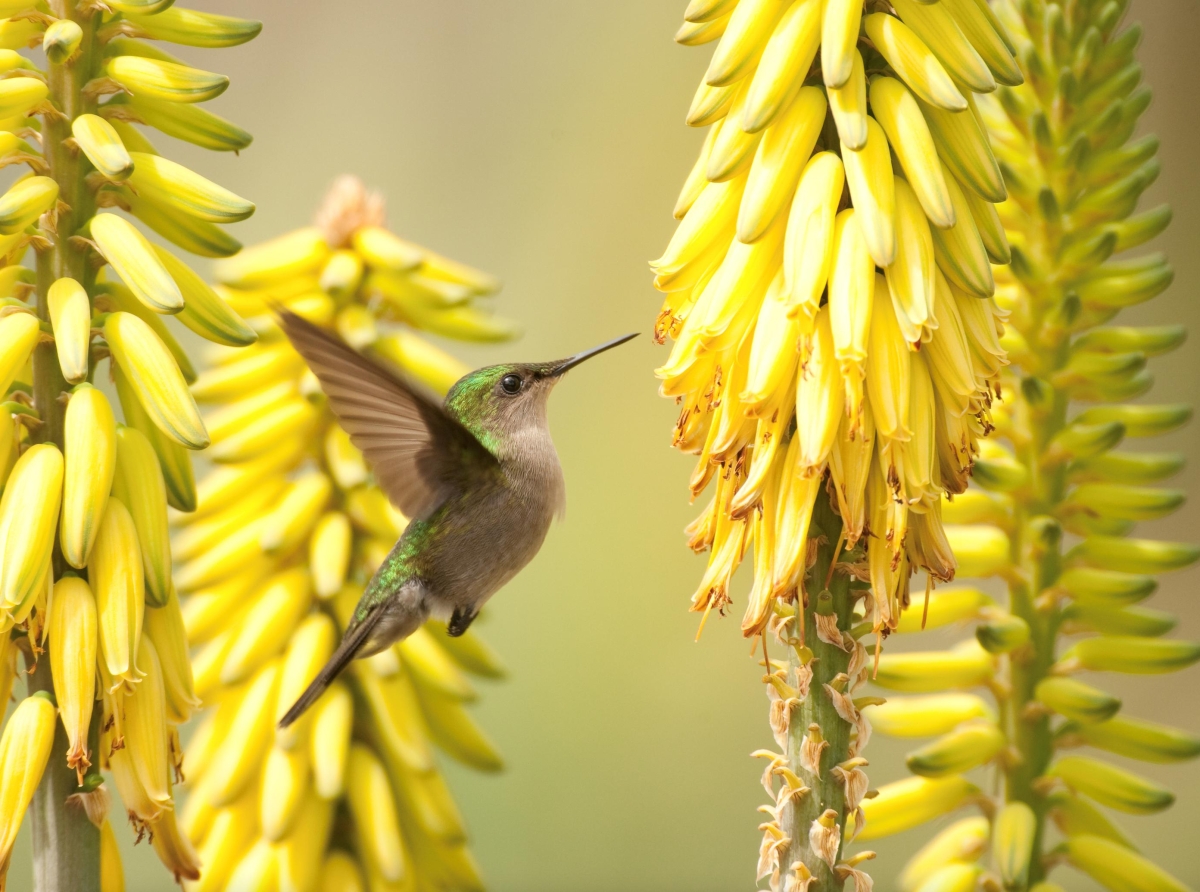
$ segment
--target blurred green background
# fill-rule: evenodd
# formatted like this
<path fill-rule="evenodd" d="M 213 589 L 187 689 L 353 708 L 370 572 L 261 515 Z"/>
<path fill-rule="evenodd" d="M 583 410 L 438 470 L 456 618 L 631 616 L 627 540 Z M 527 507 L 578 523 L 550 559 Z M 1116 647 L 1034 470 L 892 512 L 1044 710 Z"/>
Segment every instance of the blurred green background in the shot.
<path fill-rule="evenodd" d="M 387 195 L 391 230 L 503 277 L 496 309 L 524 325 L 525 337 L 511 346 L 449 348 L 470 364 L 559 357 L 629 330 L 648 332 L 659 306 L 645 262 L 660 253 L 675 226 L 669 211 L 702 140 L 682 119 L 712 49 L 678 47 L 671 39 L 683 15 L 684 0 L 524 0 L 502 3 L 456 0 L 187 2 L 189 6 L 264 20 L 262 37 L 243 47 L 216 52 L 179 49 L 184 58 L 232 76 L 231 90 L 210 107 L 254 132 L 256 142 L 238 158 L 171 145 L 169 155 L 258 203 L 256 215 L 233 230 L 247 245 L 306 223 L 328 183 L 339 173 L 353 172 Z M 705 561 L 687 551 L 681 529 L 692 517 L 685 484 L 692 461 L 667 448 L 674 407 L 657 395 L 652 370 L 667 355 L 646 336 L 573 373 L 552 399 L 551 422 L 568 482 L 568 511 L 539 556 L 494 602 L 482 630 L 512 669 L 508 682 L 485 686 L 477 715 L 507 758 L 508 770 L 496 778 L 450 768 L 452 788 L 466 815 L 485 877 L 495 892 L 554 890 L 750 890 L 758 841 L 761 765 L 747 754 L 771 743 L 760 674 L 734 621 L 713 621 L 699 644 L 687 602 Z M 1199 178 L 1192 64 L 1200 42 L 1200 4 L 1194 0 L 1134 0 L 1132 17 L 1146 24 L 1141 60 L 1156 97 L 1144 123 L 1161 137 L 1164 172 L 1150 198 L 1174 204 L 1176 221 L 1156 245 L 1176 263 L 1177 282 L 1165 296 L 1127 315 L 1138 322 L 1200 321 Z M 1194 887 L 1200 886 L 1200 764 L 1138 768 L 1175 788 L 1181 801 L 1164 815 L 1125 821 L 1143 850 Z M 1176 676 L 1104 680 L 1141 714 L 1200 731 L 1200 668 Z M 1195 400 L 1200 362 L 1193 348 L 1156 361 L 1155 400 Z M 1181 634 L 1200 637 L 1199 571 L 1168 577 L 1153 604 L 1181 614 Z M 880 843 L 871 871 L 884 892 L 904 859 L 929 833 L 923 828 Z M 149 846 L 131 848 L 125 840 L 129 892 L 170 888 Z M 874 784 L 901 777 L 903 747 L 876 736 L 867 753 Z M 1154 530 L 1168 537 L 1200 539 L 1200 515 L 1195 502 Z M 27 841 L 9 879 L 13 892 L 30 887 Z M 1161 443 L 1196 455 L 1200 424 Z M 1065 869 L 1055 878 L 1072 889 L 1096 888 Z M 1181 485 L 1200 493 L 1200 475 L 1194 463 Z"/>

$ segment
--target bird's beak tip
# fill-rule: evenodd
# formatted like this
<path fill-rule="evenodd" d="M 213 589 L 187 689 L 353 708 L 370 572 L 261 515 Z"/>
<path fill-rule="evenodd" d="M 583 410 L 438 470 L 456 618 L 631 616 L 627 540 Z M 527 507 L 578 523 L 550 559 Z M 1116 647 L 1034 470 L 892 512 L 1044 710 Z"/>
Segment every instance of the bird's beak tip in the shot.
<path fill-rule="evenodd" d="M 639 332 L 632 332 L 570 357 L 555 368 L 552 374 L 557 377 L 585 361 L 601 353 L 627 342 L 637 336 Z"/>

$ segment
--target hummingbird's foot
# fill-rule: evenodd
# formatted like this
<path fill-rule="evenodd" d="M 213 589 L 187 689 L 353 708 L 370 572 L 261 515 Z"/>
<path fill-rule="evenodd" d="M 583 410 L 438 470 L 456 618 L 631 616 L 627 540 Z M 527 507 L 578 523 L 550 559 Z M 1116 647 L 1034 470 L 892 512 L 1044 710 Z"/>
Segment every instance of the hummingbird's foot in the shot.
<path fill-rule="evenodd" d="M 453 611 L 452 616 L 447 626 L 447 632 L 452 637 L 458 637 L 465 633 L 478 614 L 478 611 L 464 611 L 457 608 Z"/>

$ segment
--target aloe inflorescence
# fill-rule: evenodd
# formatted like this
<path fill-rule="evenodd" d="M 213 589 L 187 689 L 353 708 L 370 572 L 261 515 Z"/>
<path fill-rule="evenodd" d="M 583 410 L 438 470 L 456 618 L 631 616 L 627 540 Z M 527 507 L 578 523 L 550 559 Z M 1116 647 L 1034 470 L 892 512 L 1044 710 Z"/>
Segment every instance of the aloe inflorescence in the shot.
<path fill-rule="evenodd" d="M 274 319 L 279 306 L 335 331 L 350 344 L 442 394 L 469 369 L 424 337 L 425 331 L 465 340 L 501 340 L 514 330 L 482 305 L 500 286 L 494 278 L 394 235 L 385 226 L 383 199 L 351 176 L 334 183 L 313 224 L 253 247 L 217 266 L 218 293 L 260 335 L 257 344 L 244 350 L 214 349 L 192 390 L 205 409 L 215 468 L 199 484 L 196 511 L 178 515 L 173 544 L 197 694 L 209 708 L 190 745 L 185 827 L 207 868 L 195 890 L 250 889 L 326 890 L 477 889 L 482 884 L 466 842 L 466 829 L 434 756 L 438 750 L 478 770 L 498 771 L 501 757 L 468 712 L 477 692 L 468 675 L 498 677 L 503 667 L 474 629 L 454 639 L 436 621 L 372 658 L 356 662 L 298 723 L 281 730 L 275 725 L 329 658 L 365 587 L 408 523 L 375 483 L 363 458 L 335 419 L 317 383 Z"/>
<path fill-rule="evenodd" d="M 249 344 L 256 336 L 174 252 L 148 239 L 146 230 L 181 249 L 209 257 L 234 254 L 241 245 L 221 227 L 251 216 L 255 205 L 159 154 L 142 125 L 216 151 L 247 148 L 250 134 L 197 105 L 222 94 L 229 78 L 190 66 L 160 47 L 229 47 L 256 37 L 260 23 L 173 7 L 169 0 L 57 1 L 0 5 L 0 162 L 23 171 L 0 199 L 0 384 L 6 401 L 0 411 L 0 628 L 0 695 L 9 698 L 18 650 L 25 653 L 35 694 L 21 702 L 0 738 L 0 888 L 17 829 L 32 800 L 37 889 L 88 889 L 120 878 L 102 769 L 114 780 L 124 811 L 178 880 L 199 876 L 197 855 L 176 827 L 173 787 L 183 760 L 177 729 L 195 709 L 186 638 L 172 578 L 167 526 L 168 503 L 185 512 L 195 506 L 189 454 L 210 442 L 187 382 L 195 376 L 168 317 L 212 341 Z M 23 48 L 41 48 L 45 65 L 21 54 Z M 114 383 L 120 411 L 109 400 Z"/>
<path fill-rule="evenodd" d="M 1121 24 L 1128 2 L 1057 3 L 1003 0 L 992 7 L 1014 41 L 1028 84 L 998 91 L 981 108 L 1011 196 L 998 210 L 1012 246 L 1012 264 L 997 275 L 996 302 L 1009 313 L 1004 343 L 1012 363 L 1004 374 L 1005 401 L 992 414 L 998 431 L 975 464 L 975 488 L 946 508 L 946 520 L 995 545 L 983 573 L 1007 585 L 1006 603 L 971 588 L 937 591 L 929 606 L 927 627 L 969 621 L 984 652 L 966 660 L 964 650 L 884 655 L 877 682 L 907 694 L 867 711 L 878 730 L 900 736 L 934 738 L 909 754 L 908 766 L 917 777 L 881 788 L 879 803 L 911 791 L 966 785 L 965 772 L 987 765 L 1001 780 L 1000 796 L 981 798 L 986 817 L 966 817 L 945 827 L 911 862 L 900 877 L 903 891 L 974 888 L 979 883 L 1048 890 L 1050 870 L 1067 863 L 1115 892 L 1180 892 L 1186 886 L 1143 856 L 1110 813 L 1153 814 L 1172 805 L 1174 792 L 1109 759 L 1112 755 L 1158 764 L 1200 756 L 1200 737 L 1129 711 L 1089 673 L 1163 674 L 1200 661 L 1200 643 L 1168 637 L 1176 618 L 1140 604 L 1156 590 L 1158 574 L 1190 565 L 1200 554 L 1195 545 L 1132 537 L 1136 522 L 1167 516 L 1184 502 L 1182 491 L 1159 485 L 1183 467 L 1182 455 L 1144 451 L 1132 442 L 1168 433 L 1191 418 L 1189 406 L 1132 402 L 1153 385 L 1146 362 L 1183 344 L 1183 327 L 1112 324 L 1121 311 L 1158 296 L 1171 282 L 1172 272 L 1162 254 L 1135 252 L 1168 226 L 1168 207 L 1139 210 L 1139 198 L 1158 175 L 1157 138 L 1133 135 L 1151 97 L 1134 56 L 1142 29 Z M 952 809 L 949 799 L 940 808 L 900 818 L 891 829 L 906 829 Z M 987 700 L 969 689 L 988 689 Z"/>

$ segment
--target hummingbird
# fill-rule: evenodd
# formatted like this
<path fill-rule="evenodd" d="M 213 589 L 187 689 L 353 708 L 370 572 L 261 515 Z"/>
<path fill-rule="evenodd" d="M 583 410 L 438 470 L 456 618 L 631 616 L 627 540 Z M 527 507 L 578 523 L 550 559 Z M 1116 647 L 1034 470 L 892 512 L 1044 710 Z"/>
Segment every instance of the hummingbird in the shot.
<path fill-rule="evenodd" d="M 566 372 L 588 359 L 636 337 L 631 333 L 565 359 L 550 362 L 500 364 L 477 369 L 458 380 L 441 403 L 384 366 L 352 349 L 337 336 L 280 307 L 278 313 L 282 329 L 318 379 L 332 412 L 364 457 L 384 495 L 410 520 L 402 535 L 368 583 L 335 652 L 278 724 L 287 728 L 312 705 L 352 660 L 372 656 L 413 633 L 431 616 L 448 619 L 448 635 L 461 636 L 486 602 L 539 552 L 554 516 L 565 508 L 565 483 L 547 420 L 548 395 Z"/>

